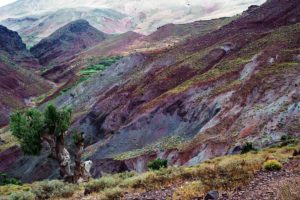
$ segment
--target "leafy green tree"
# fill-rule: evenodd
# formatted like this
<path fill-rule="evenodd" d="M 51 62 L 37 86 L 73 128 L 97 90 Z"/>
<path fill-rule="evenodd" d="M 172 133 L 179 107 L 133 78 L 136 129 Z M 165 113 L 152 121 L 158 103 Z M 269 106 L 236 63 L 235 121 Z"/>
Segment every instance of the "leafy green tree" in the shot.
<path fill-rule="evenodd" d="M 67 131 L 70 125 L 71 119 L 71 113 L 72 113 L 71 109 L 64 109 L 60 111 L 54 106 L 53 105 L 49 105 L 46 109 L 45 114 L 44 112 L 45 118 L 45 124 L 49 131 L 49 133 L 54 135 L 58 136 L 62 134 L 66 131 Z"/>
<path fill-rule="evenodd" d="M 40 151 L 42 146 L 41 145 L 41 134 L 44 128 L 44 117 L 41 112 L 36 109 L 30 109 L 26 111 L 22 113 L 23 112 L 18 112 L 14 113 L 11 117 L 11 121 L 10 125 L 12 133 L 16 138 L 18 138 L 21 145 L 22 151 L 26 154 L 31 155 L 35 155 L 39 154 Z"/>
<path fill-rule="evenodd" d="M 20 142 L 22 151 L 26 154 L 31 155 L 38 155 L 42 148 L 42 142 L 47 141 L 51 149 L 51 156 L 59 162 L 60 168 L 60 173 L 63 178 L 67 181 L 72 182 L 77 182 L 81 178 L 85 180 L 89 178 L 83 176 L 89 173 L 84 173 L 84 165 L 81 161 L 81 156 L 83 149 L 83 136 L 80 142 L 74 142 L 78 150 L 75 150 L 75 152 L 79 152 L 75 155 L 76 160 L 75 165 L 75 170 L 73 174 L 70 167 L 71 163 L 71 159 L 70 155 L 68 151 L 65 147 L 64 141 L 64 137 L 66 134 L 71 123 L 71 109 L 66 109 L 58 110 L 54 105 L 48 105 L 43 113 L 36 109 L 30 109 L 23 112 L 17 112 L 11 115 L 10 126 L 12 133 Z"/>

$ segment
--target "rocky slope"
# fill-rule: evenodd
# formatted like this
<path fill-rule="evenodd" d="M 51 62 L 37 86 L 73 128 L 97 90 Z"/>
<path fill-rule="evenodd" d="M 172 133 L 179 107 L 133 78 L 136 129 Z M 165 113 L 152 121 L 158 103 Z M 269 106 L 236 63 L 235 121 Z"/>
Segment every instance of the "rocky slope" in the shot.
<path fill-rule="evenodd" d="M 250 10 L 242 17 L 214 32 L 191 40 L 168 51 L 138 56 L 140 62 L 132 63 L 133 57 L 129 62 L 125 60 L 121 61 L 118 67 L 125 63 L 129 70 L 118 74 L 121 78 L 121 82 L 114 81 L 114 85 L 96 84 L 92 86 L 81 85 L 73 91 L 73 95 L 66 94 L 57 100 L 57 105 L 71 105 L 81 111 L 89 112 L 78 121 L 77 127 L 92 135 L 96 138 L 104 138 L 100 141 L 92 140 L 87 145 L 93 145 L 88 148 L 88 156 L 95 161 L 105 158 L 112 158 L 121 152 L 142 148 L 148 144 L 155 143 L 163 138 L 176 135 L 186 140 L 193 139 L 179 149 L 165 151 L 156 155 L 168 159 L 171 164 L 190 165 L 195 164 L 213 156 L 225 154 L 237 150 L 244 141 L 254 141 L 255 145 L 262 146 L 270 144 L 280 138 L 283 133 L 299 134 L 299 59 L 299 36 L 299 6 L 296 1 L 283 2 L 274 0 L 268 2 L 261 7 L 254 10 Z M 149 156 L 130 159 L 126 165 L 133 169 L 144 170 Z M 107 71 L 104 77 L 111 77 L 111 72 Z M 89 94 L 87 87 L 95 92 Z M 128 155 L 138 155 L 130 151 Z M 131 158 L 125 154 L 122 158 Z"/>
<path fill-rule="evenodd" d="M 278 0 L 271 0 L 259 7 L 252 7 L 240 17 L 232 22 L 210 33 L 193 37 L 171 48 L 129 55 L 91 79 L 78 85 L 53 101 L 57 106 L 72 106 L 75 112 L 73 128 L 86 132 L 86 141 L 85 158 L 94 160 L 93 176 L 99 176 L 104 172 L 130 170 L 145 171 L 148 161 L 159 157 L 168 160 L 169 165 L 194 165 L 215 156 L 239 152 L 245 141 L 253 142 L 255 146 L 264 147 L 272 144 L 286 134 L 300 136 L 300 93 L 299 89 L 300 63 L 300 42 L 299 38 L 300 28 L 300 6 L 297 0 L 282 1 Z M 35 159 L 34 169 L 21 174 L 24 180 L 35 180 L 40 177 L 32 177 L 33 173 L 49 166 L 44 176 L 50 177 L 54 168 L 44 156 Z M 18 170 L 32 166 L 26 157 L 10 166 L 10 174 L 20 177 Z"/>
<path fill-rule="evenodd" d="M 7 29 L 6 27 L 0 26 L 0 95 L 0 112 L 1 116 L 0 121 L 0 126 L 6 125 L 8 121 L 9 113 L 15 109 L 19 109 L 25 106 L 29 101 L 30 97 L 38 96 L 39 95 L 50 89 L 49 84 L 39 76 L 33 73 L 40 67 L 37 60 L 27 50 L 25 45 L 22 41 L 18 33 L 12 31 Z"/>
<path fill-rule="evenodd" d="M 110 35 L 101 42 L 89 48 L 84 49 L 80 52 L 69 57 L 62 53 L 64 60 L 59 59 L 57 63 L 55 57 L 49 58 L 48 62 L 53 64 L 49 70 L 44 72 L 43 75 L 47 78 L 56 82 L 63 83 L 62 89 L 76 83 L 81 77 L 80 71 L 89 67 L 95 64 L 98 64 L 99 60 L 109 57 L 120 56 L 126 56 L 132 53 L 139 52 L 145 52 L 160 51 L 164 49 L 167 49 L 187 39 L 197 35 L 202 35 L 215 30 L 233 20 L 235 18 L 222 18 L 214 20 L 200 21 L 182 25 L 174 24 L 166 25 L 166 27 L 159 28 L 156 32 L 148 36 L 146 36 L 130 31 L 122 34 Z M 57 43 L 53 41 L 48 48 L 56 48 Z M 69 43 L 75 45 L 76 40 L 74 40 Z M 36 49 L 41 48 L 38 45 Z M 58 31 L 53 34 L 57 34 Z M 74 52 L 68 52 L 71 54 Z"/>

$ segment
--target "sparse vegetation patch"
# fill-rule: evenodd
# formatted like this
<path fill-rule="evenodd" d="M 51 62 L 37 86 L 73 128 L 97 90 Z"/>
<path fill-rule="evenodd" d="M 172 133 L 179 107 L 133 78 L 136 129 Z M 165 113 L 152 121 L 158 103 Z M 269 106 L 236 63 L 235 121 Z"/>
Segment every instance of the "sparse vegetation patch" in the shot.
<path fill-rule="evenodd" d="M 279 170 L 283 167 L 281 163 L 279 161 L 275 160 L 269 160 L 265 162 L 263 166 L 264 166 L 264 169 L 271 171 Z"/>
<path fill-rule="evenodd" d="M 147 167 L 152 170 L 159 170 L 163 168 L 167 168 L 168 163 L 167 160 L 164 160 L 159 158 L 157 159 L 156 159 L 148 163 Z"/>
<path fill-rule="evenodd" d="M 241 154 L 243 154 L 247 153 L 251 151 L 255 151 L 257 150 L 253 147 L 253 143 L 249 142 L 246 142 L 245 145 L 242 146 Z"/>
<path fill-rule="evenodd" d="M 271 156 L 282 163 L 286 162 L 293 152 L 299 148 L 299 141 L 292 146 L 288 146 L 265 149 L 257 152 L 251 152 L 240 155 L 235 155 L 219 157 L 191 167 L 174 167 L 162 168 L 156 171 L 151 171 L 140 174 L 133 172 L 129 172 L 112 175 L 107 175 L 98 179 L 95 179 L 81 185 L 68 184 L 58 181 L 54 181 L 38 182 L 31 185 L 17 186 L 1 186 L 0 189 L 1 194 L 15 196 L 19 195 L 11 192 L 18 191 L 23 191 L 24 195 L 32 195 L 28 191 L 35 195 L 41 195 L 40 198 L 58 198 L 69 197 L 75 193 L 83 193 L 82 188 L 84 188 L 85 195 L 90 195 L 102 199 L 108 199 L 121 198 L 126 192 L 130 191 L 153 190 L 167 187 L 171 184 L 179 184 L 183 185 L 174 192 L 174 199 L 179 199 L 184 195 L 194 197 L 204 194 L 213 189 L 222 191 L 234 189 L 236 187 L 249 182 L 255 173 L 263 168 L 266 159 Z M 13 187 L 19 187 L 14 190 Z M 193 190 L 197 188 L 196 192 Z"/>
<path fill-rule="evenodd" d="M 169 137 L 166 137 L 157 142 L 153 144 L 148 145 L 141 149 L 138 149 L 120 154 L 116 156 L 115 157 L 116 160 L 123 160 L 132 158 L 136 157 L 149 153 L 157 151 L 161 151 L 169 149 L 176 148 L 182 143 L 184 142 L 184 138 L 183 138 L 179 136 L 173 136 Z"/>

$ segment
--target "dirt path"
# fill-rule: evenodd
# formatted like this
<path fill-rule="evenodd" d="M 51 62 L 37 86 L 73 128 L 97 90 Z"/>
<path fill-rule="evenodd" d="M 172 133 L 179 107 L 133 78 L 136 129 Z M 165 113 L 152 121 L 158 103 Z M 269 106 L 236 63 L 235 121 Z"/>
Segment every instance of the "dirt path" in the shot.
<path fill-rule="evenodd" d="M 162 200 L 171 199 L 173 193 L 176 188 L 177 187 L 172 187 L 174 188 L 168 188 L 160 190 L 154 191 L 150 191 L 143 193 L 126 194 L 124 199 L 127 200 Z"/>
<path fill-rule="evenodd" d="M 262 171 L 256 174 L 253 180 L 247 185 L 243 187 L 238 188 L 228 197 L 223 197 L 219 200 L 278 200 L 278 186 L 281 182 L 288 181 L 293 179 L 300 178 L 300 172 L 292 171 L 296 166 L 300 164 L 300 160 L 298 159 L 293 161 L 292 161 L 285 165 L 283 170 L 279 171 L 270 172 L 266 171 Z"/>
<path fill-rule="evenodd" d="M 278 183 L 285 181 L 291 180 L 296 178 L 300 178 L 300 171 L 296 172 L 292 171 L 296 166 L 300 164 L 300 159 L 291 161 L 284 166 L 283 170 L 270 172 L 271 171 L 261 171 L 257 173 L 252 181 L 247 185 L 238 188 L 234 191 L 225 193 L 223 193 L 219 200 L 278 200 Z M 155 191 L 149 191 L 142 193 L 126 194 L 124 199 L 129 200 L 162 200 L 171 199 L 173 193 L 178 186 L 173 187 Z"/>

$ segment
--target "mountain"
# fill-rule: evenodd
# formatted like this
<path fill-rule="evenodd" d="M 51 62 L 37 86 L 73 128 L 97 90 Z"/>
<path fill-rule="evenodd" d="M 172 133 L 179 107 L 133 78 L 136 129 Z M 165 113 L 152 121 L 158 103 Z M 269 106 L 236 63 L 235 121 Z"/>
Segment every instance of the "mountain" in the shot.
<path fill-rule="evenodd" d="M 44 39 L 36 45 L 30 49 L 31 53 L 38 59 L 41 65 L 45 66 L 49 66 L 64 62 L 74 56 L 78 53 L 83 50 L 91 47 L 101 42 L 106 39 L 107 35 L 93 27 L 85 20 L 76 20 L 66 25 L 55 32 L 48 37 Z"/>
<path fill-rule="evenodd" d="M 1 81 L 0 90 L 0 112 L 1 116 L 0 123 L 0 127 L 1 127 L 7 124 L 9 115 L 14 110 L 23 108 L 30 103 L 31 97 L 35 97 L 40 95 L 45 92 L 51 88 L 49 84 L 39 76 L 34 73 L 40 67 L 37 60 L 30 54 L 18 33 L 12 31 L 3 26 L 0 26 L 0 83 Z"/>
<path fill-rule="evenodd" d="M 130 31 L 134 31 L 144 34 L 148 34 L 153 32 L 159 27 L 171 23 L 179 24 L 191 22 L 202 19 L 207 19 L 218 18 L 228 16 L 232 16 L 241 12 L 253 3 L 260 4 L 265 0 L 247 0 L 242 2 L 236 1 L 228 1 L 224 4 L 222 0 L 202 2 L 197 0 L 180 0 L 172 1 L 166 0 L 149 2 L 145 0 L 87 0 L 19 0 L 0 9 L 0 23 L 20 33 L 25 42 L 29 46 L 35 45 L 38 41 L 48 36 L 59 28 L 72 21 L 79 19 L 85 19 L 93 26 L 106 33 L 122 33 Z"/>
<path fill-rule="evenodd" d="M 213 32 L 195 37 L 168 50 L 149 53 L 131 55 L 92 79 L 78 86 L 55 100 L 57 106 L 72 106 L 81 114 L 73 128 L 85 131 L 89 139 L 87 151 L 90 159 L 99 164 L 105 159 L 122 158 L 130 169 L 141 171 L 145 170 L 149 152 L 145 150 L 147 146 L 172 142 L 172 138 L 180 138 L 185 141 L 179 150 L 175 146 L 162 152 L 160 148 L 151 150 L 151 156 L 156 155 L 168 159 L 170 164 L 187 165 L 193 165 L 211 157 L 233 152 L 246 140 L 252 141 L 258 146 L 264 146 L 272 143 L 279 139 L 284 134 L 299 134 L 297 127 L 299 123 L 299 93 L 298 89 L 299 73 L 299 38 L 300 6 L 296 0 L 285 2 L 277 0 L 272 0 L 254 10 L 249 10 L 241 17 Z M 95 174 L 103 169 L 97 168 Z"/>
<path fill-rule="evenodd" d="M 169 49 L 177 44 L 182 42 L 195 36 L 203 35 L 218 29 L 219 28 L 235 19 L 235 16 L 230 18 L 223 18 L 211 20 L 206 20 L 198 21 L 186 24 L 168 24 L 158 28 L 156 31 L 149 35 L 142 35 L 135 32 L 130 31 L 126 33 L 118 35 L 113 36 L 107 40 L 85 51 L 78 55 L 78 59 L 74 59 L 74 62 L 79 62 L 79 60 L 83 63 L 89 64 L 90 60 L 95 57 L 103 57 L 116 56 L 120 55 L 125 56 L 138 52 L 143 52 L 143 53 L 155 51 L 164 51 L 165 49 Z"/>
<path fill-rule="evenodd" d="M 64 62 L 58 62 L 49 69 L 44 72 L 43 76 L 48 79 L 56 82 L 65 83 L 61 89 L 68 87 L 75 83 L 82 78 L 81 71 L 86 68 L 88 68 L 93 65 L 97 65 L 99 60 L 111 57 L 122 56 L 137 52 L 158 51 L 169 48 L 177 43 L 181 42 L 190 37 L 207 33 L 217 29 L 233 20 L 235 18 L 222 18 L 220 19 L 203 21 L 199 21 L 188 24 L 181 25 L 173 24 L 171 30 L 165 31 L 164 27 L 160 28 L 155 32 L 149 36 L 145 36 L 131 31 L 121 34 L 111 35 L 101 42 L 90 48 L 85 49 L 81 52 L 75 55 L 69 59 L 65 59 Z M 49 48 L 53 48 L 51 43 Z M 64 56 L 64 53 L 60 54 Z"/>
<path fill-rule="evenodd" d="M 176 46 L 176 44 L 180 43 L 188 39 L 190 39 L 196 36 L 203 35 L 218 29 L 223 26 L 227 24 L 233 20 L 237 18 L 237 16 L 233 16 L 233 17 L 213 19 L 211 20 L 202 20 L 184 24 L 167 24 L 163 26 L 157 28 L 157 30 L 134 43 L 129 49 L 132 51 L 144 52 L 153 50 L 155 51 L 159 49 L 170 48 Z"/>
<path fill-rule="evenodd" d="M 49 12 L 39 15 L 30 15 L 25 17 L 17 18 L 10 18 L 6 19 L 1 22 L 4 26 L 10 27 L 13 30 L 18 32 L 22 37 L 24 41 L 28 46 L 32 46 L 36 44 L 44 38 L 49 36 L 55 31 L 69 23 L 76 20 L 81 19 L 87 20 L 92 26 L 106 33 L 123 33 L 128 31 L 132 29 L 133 25 L 130 17 L 126 15 L 111 9 L 101 9 L 85 8 L 79 7 L 81 8 L 67 8 Z"/>
<path fill-rule="evenodd" d="M 71 129 L 85 132 L 86 139 L 84 157 L 93 161 L 93 176 L 97 177 L 107 173 L 134 170 L 140 172 L 147 170 L 147 163 L 156 158 L 167 159 L 169 165 L 193 166 L 217 156 L 240 153 L 245 143 L 250 142 L 258 149 L 276 144 L 284 135 L 299 136 L 300 110 L 299 104 L 300 44 L 299 36 L 300 30 L 300 5 L 297 0 L 270 0 L 259 7 L 251 7 L 236 19 L 225 25 L 209 32 L 196 34 L 170 47 L 138 52 L 125 55 L 120 60 L 50 101 L 59 107 L 70 106 L 74 112 L 74 121 Z M 6 172 L 25 181 L 30 181 L 58 177 L 57 168 L 47 155 L 43 154 L 32 161 L 27 157 L 21 157 L 8 167 Z M 168 31 L 158 30 L 159 36 Z M 144 39 L 143 35 L 136 40 Z"/>
<path fill-rule="evenodd" d="M 188 1 L 176 0 L 171 2 L 167 0 L 155 1 L 151 2 L 144 0 L 68 0 L 18 0 L 18 1 L 3 7 L 0 10 L 2 14 L 0 19 L 4 19 L 12 17 L 22 17 L 33 14 L 38 14 L 60 9 L 63 8 L 76 8 L 80 7 L 101 8 L 110 8 L 129 15 L 138 17 L 141 21 L 145 20 L 145 24 L 148 23 L 146 19 L 149 17 L 156 21 L 158 16 L 165 16 L 160 20 L 174 19 L 170 22 L 179 23 L 187 22 L 184 20 L 194 20 L 199 19 L 199 16 L 204 17 L 218 18 L 225 13 L 232 15 L 240 13 L 252 4 L 261 4 L 265 1 L 259 1 L 247 0 L 242 2 L 238 1 L 227 1 L 226 3 L 220 0 L 208 1 L 204 3 L 197 0 L 186 0 Z M 164 21 L 162 25 L 167 23 Z M 172 14 L 178 14 L 177 16 Z"/>

